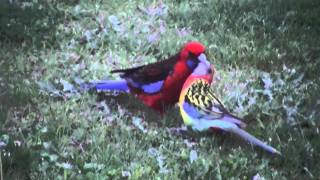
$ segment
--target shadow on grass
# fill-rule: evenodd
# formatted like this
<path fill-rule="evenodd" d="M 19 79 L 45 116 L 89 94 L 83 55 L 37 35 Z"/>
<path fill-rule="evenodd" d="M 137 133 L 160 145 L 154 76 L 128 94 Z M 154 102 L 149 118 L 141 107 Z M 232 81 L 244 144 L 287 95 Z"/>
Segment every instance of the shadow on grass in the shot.
<path fill-rule="evenodd" d="M 1 59 L 0 60 L 0 99 L 1 103 L 0 112 L 0 124 L 3 124 L 3 120 L 7 117 L 7 113 L 11 107 L 22 106 L 25 104 L 30 103 L 30 99 L 35 95 L 35 88 L 24 84 L 23 79 L 29 78 L 30 69 L 31 69 L 34 62 L 30 62 L 27 57 L 31 54 L 35 55 L 43 48 L 51 48 L 56 46 L 59 39 L 58 27 L 64 20 L 65 13 L 57 8 L 58 1 L 49 2 L 51 1 L 18 1 L 0 0 L 0 52 Z"/>
<path fill-rule="evenodd" d="M 32 66 L 28 56 L 39 51 L 44 48 L 55 48 L 59 39 L 58 27 L 64 20 L 64 12 L 57 8 L 57 2 L 43 1 L 14 1 L 0 0 L 0 58 L 0 138 L 0 142 L 8 137 L 7 145 L 4 150 L 0 145 L 4 174 L 4 179 L 28 179 L 24 174 L 28 174 L 32 166 L 31 165 L 36 159 L 36 151 L 31 150 L 30 147 L 18 146 L 13 141 L 14 137 L 19 137 L 16 139 L 23 139 L 23 135 L 17 133 L 9 134 L 10 129 L 15 129 L 16 127 L 10 125 L 6 127 L 6 124 L 12 124 L 13 119 L 12 116 L 25 116 L 27 112 L 23 111 L 24 107 L 32 106 L 32 98 L 39 96 L 38 90 L 33 83 L 28 80 Z"/>
<path fill-rule="evenodd" d="M 0 40 L 3 42 L 7 42 L 16 43 L 16 45 L 21 45 L 21 43 L 25 43 L 28 47 L 30 45 L 34 45 L 37 47 L 42 47 L 44 42 L 49 45 L 54 45 L 57 38 L 56 33 L 57 29 L 57 25 L 63 20 L 64 13 L 58 9 L 54 3 L 50 3 L 46 1 L 40 1 L 36 3 L 26 1 L 9 3 L 11 2 L 1 0 L 0 3 Z"/>
<path fill-rule="evenodd" d="M 174 112 L 172 111 L 177 111 L 177 108 L 173 107 L 168 107 L 166 113 L 162 116 L 157 112 L 153 110 L 145 105 L 131 94 L 123 93 L 121 93 L 115 96 L 106 94 L 107 93 L 100 92 L 98 95 L 97 101 L 105 101 L 107 105 L 112 105 L 111 108 L 115 108 L 111 110 L 114 111 L 119 111 L 118 107 L 114 104 L 118 104 L 126 109 L 127 109 L 130 114 L 135 115 L 141 117 L 149 123 L 155 123 L 158 125 L 156 126 L 165 127 L 174 127 L 179 126 L 184 123 L 183 122 L 180 116 L 179 112 Z"/>
<path fill-rule="evenodd" d="M 15 1 L 11 2 L 4 0 L 0 0 L 0 36 L 1 46 L 0 55 L 3 59 L 0 60 L 0 75 L 2 83 L 0 94 L 2 105 L 18 106 L 28 102 L 27 98 L 31 95 L 26 87 L 21 86 L 23 78 L 27 78 L 29 75 L 27 70 L 32 62 L 28 62 L 27 56 L 29 55 L 27 52 L 31 51 L 35 53 L 42 48 L 45 48 L 55 46 L 58 37 L 57 34 L 58 25 L 62 23 L 65 14 L 57 8 L 55 3 L 51 3 L 47 1 L 29 2 L 31 1 Z M 5 117 L 3 107 L 0 109 L 1 119 Z M 20 64 L 23 67 L 19 67 L 17 56 L 21 55 Z M 17 86 L 8 91 L 9 87 Z"/>

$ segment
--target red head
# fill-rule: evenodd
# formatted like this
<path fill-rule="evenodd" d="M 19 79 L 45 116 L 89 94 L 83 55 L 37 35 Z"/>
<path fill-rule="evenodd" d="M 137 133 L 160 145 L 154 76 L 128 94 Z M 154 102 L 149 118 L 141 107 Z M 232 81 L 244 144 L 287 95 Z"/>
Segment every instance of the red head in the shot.
<path fill-rule="evenodd" d="M 188 42 L 188 44 L 187 42 L 181 51 L 180 55 L 182 59 L 187 59 L 189 57 L 190 53 L 191 53 L 196 56 L 199 56 L 200 54 L 205 52 L 205 46 L 202 44 L 198 42 Z"/>

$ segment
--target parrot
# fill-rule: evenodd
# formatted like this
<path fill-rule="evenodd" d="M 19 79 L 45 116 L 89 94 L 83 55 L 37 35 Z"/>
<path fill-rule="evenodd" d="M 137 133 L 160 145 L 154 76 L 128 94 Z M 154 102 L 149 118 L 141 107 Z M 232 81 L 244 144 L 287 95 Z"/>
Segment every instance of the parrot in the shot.
<path fill-rule="evenodd" d="M 216 96 L 211 88 L 211 84 L 215 71 L 213 71 L 213 65 L 209 63 L 203 55 L 196 67 L 191 74 L 186 80 L 183 85 L 179 98 L 178 102 L 179 110 L 185 125 L 195 131 L 201 132 L 205 131 L 214 132 L 221 132 L 219 131 L 233 133 L 239 136 L 250 143 L 259 146 L 268 152 L 275 154 L 281 154 L 279 151 L 263 142 L 247 132 L 243 129 L 246 125 L 242 119 L 230 113 Z"/>
<path fill-rule="evenodd" d="M 193 71 L 199 62 L 199 56 L 206 56 L 205 51 L 205 46 L 199 42 L 193 41 L 186 43 L 180 51 L 180 52 L 168 58 L 168 59 L 145 65 L 140 66 L 127 69 L 122 69 L 112 70 L 111 73 L 120 73 L 120 79 L 114 80 L 109 80 L 94 82 L 89 85 L 93 89 L 104 91 L 104 90 L 123 91 L 133 94 L 147 106 L 163 115 L 167 107 L 175 105 L 178 101 L 180 92 L 183 84 L 187 78 Z"/>

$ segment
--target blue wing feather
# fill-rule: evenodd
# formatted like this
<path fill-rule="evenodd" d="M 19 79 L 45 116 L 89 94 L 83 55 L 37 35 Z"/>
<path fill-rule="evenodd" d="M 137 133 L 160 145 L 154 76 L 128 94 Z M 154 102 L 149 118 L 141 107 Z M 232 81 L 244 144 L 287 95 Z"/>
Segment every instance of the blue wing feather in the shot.
<path fill-rule="evenodd" d="M 187 114 L 191 117 L 197 119 L 195 118 L 200 118 L 201 116 L 201 115 L 197 109 L 192 105 L 186 102 L 183 103 L 183 108 L 186 113 L 187 111 Z"/>
<path fill-rule="evenodd" d="M 159 92 L 162 88 L 164 81 L 162 81 L 164 80 L 153 83 L 147 84 L 140 87 L 142 88 L 144 92 L 149 93 L 155 93 Z"/>

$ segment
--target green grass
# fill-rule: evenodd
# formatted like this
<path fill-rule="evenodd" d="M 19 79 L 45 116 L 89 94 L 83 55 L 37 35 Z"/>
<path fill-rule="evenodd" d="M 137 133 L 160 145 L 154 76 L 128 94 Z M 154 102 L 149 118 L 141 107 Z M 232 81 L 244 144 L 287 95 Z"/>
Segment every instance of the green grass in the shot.
<path fill-rule="evenodd" d="M 210 0 L 205 2 L 185 1 L 164 1 L 163 3 L 154 1 L 54 1 L 16 1 L 12 3 L 0 2 L 0 142 L 1 165 L 4 179 L 185 179 L 251 179 L 258 174 L 264 179 L 317 179 L 320 175 L 320 138 L 319 134 L 320 98 L 319 94 L 320 42 L 320 22 L 319 17 L 320 3 L 315 0 L 283 0 L 261 1 Z M 179 127 L 183 124 L 176 108 L 171 110 L 162 118 L 128 95 L 107 96 L 104 101 L 96 101 L 102 98 L 97 94 L 69 92 L 70 84 L 75 84 L 79 79 L 88 80 L 108 78 L 117 78 L 108 73 L 111 69 L 130 67 L 157 61 L 175 53 L 189 40 L 198 40 L 206 45 L 210 61 L 215 64 L 218 71 L 218 78 L 212 88 L 232 112 L 247 119 L 249 132 L 266 141 L 282 152 L 283 157 L 272 157 L 258 148 L 253 147 L 230 135 L 213 135 L 189 133 L 185 136 L 176 135 L 168 128 Z M 196 153 L 195 161 L 189 160 Z"/>

